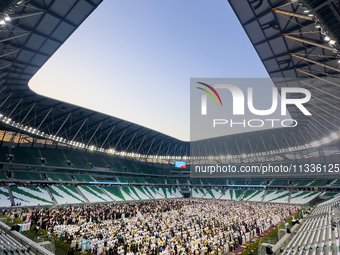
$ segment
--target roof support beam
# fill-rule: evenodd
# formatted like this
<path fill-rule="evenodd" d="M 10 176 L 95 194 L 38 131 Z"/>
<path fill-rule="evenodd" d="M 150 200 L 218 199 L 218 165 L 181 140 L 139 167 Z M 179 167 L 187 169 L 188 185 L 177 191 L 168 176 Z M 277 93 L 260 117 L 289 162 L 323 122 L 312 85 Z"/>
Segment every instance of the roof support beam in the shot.
<path fill-rule="evenodd" d="M 10 93 L 5 100 L 1 103 L 0 108 L 1 108 L 12 95 L 12 93 Z"/>
<path fill-rule="evenodd" d="M 290 55 L 296 58 L 298 58 L 305 61 L 313 63 L 320 66 L 325 67 L 329 69 L 336 70 L 334 71 L 340 72 L 340 69 L 338 68 L 333 67 L 319 62 L 306 58 L 299 56 L 293 53 L 290 53 Z"/>
<path fill-rule="evenodd" d="M 309 44 L 322 48 L 332 51 L 337 51 L 337 50 L 329 46 L 314 42 L 315 41 L 312 41 L 304 39 L 291 36 L 287 34 L 283 34 L 284 37 L 290 39 L 301 42 Z"/>
<path fill-rule="evenodd" d="M 125 128 L 121 135 L 118 141 L 115 146 L 115 150 L 119 149 L 118 148 L 118 145 L 120 142 L 122 138 L 126 131 L 126 130 Z"/>
<path fill-rule="evenodd" d="M 33 109 L 34 108 L 36 104 L 34 103 L 23 119 L 21 121 L 19 124 L 19 125 L 23 125 L 22 124 L 27 117 Z"/>
<path fill-rule="evenodd" d="M 46 13 L 43 11 L 39 11 L 41 12 L 36 12 L 23 14 L 15 15 L 11 15 L 10 17 L 12 20 L 24 18 L 31 17 L 36 15 L 40 15 Z"/>
<path fill-rule="evenodd" d="M 313 88 L 322 92 L 339 100 L 340 100 L 340 97 L 337 96 L 331 93 L 325 91 L 319 88 L 309 84 L 303 81 L 300 81 L 301 83 Z"/>
<path fill-rule="evenodd" d="M 157 162 L 158 160 L 158 156 L 163 143 L 163 140 L 162 140 L 156 155 L 157 157 Z"/>
<path fill-rule="evenodd" d="M 44 118 L 37 128 L 37 130 L 39 130 L 41 126 L 44 122 L 53 109 L 52 107 L 51 107 L 48 112 L 45 116 Z"/>
<path fill-rule="evenodd" d="M 125 150 L 127 153 L 128 151 L 128 150 L 131 144 L 137 133 L 136 131 L 131 139 L 129 144 Z"/>
<path fill-rule="evenodd" d="M 104 141 L 100 147 L 101 147 L 102 149 L 105 144 L 108 138 L 111 134 L 115 127 L 115 124 L 111 129 L 109 133 L 106 137 Z"/>
<path fill-rule="evenodd" d="M 22 99 L 20 99 L 16 105 L 12 110 L 11 112 L 8 116 L 9 118 L 12 114 L 16 109 L 22 101 Z"/>
<path fill-rule="evenodd" d="M 103 122 L 100 122 L 97 128 L 94 133 L 93 133 L 91 137 L 87 143 L 87 147 L 88 146 L 97 132 L 101 126 Z"/>
<path fill-rule="evenodd" d="M 294 13 L 292 12 L 284 11 L 277 9 L 272 10 L 276 13 L 282 14 L 284 15 L 291 16 L 295 17 L 309 20 L 313 20 L 313 18 L 309 16 L 301 14 Z"/>
<path fill-rule="evenodd" d="M 0 70 L 5 69 L 7 67 L 12 65 L 14 63 L 11 63 L 4 65 L 0 67 Z"/>
<path fill-rule="evenodd" d="M 19 49 L 18 49 L 16 50 L 15 50 L 5 53 L 1 55 L 0 54 L 0 58 L 2 58 L 6 56 L 10 55 L 19 51 Z"/>
<path fill-rule="evenodd" d="M 333 132 L 328 128 L 315 118 L 314 117 L 310 117 L 313 118 L 311 119 L 318 123 L 321 127 L 325 129 L 330 133 Z M 315 114 L 319 117 L 324 120 L 326 120 L 325 118 L 318 116 L 319 115 L 314 112 L 313 114 Z M 326 135 L 326 134 L 320 130 L 319 130 L 325 137 Z M 316 124 L 315 127 L 317 128 Z M 308 121 L 309 123 L 309 120 Z"/>
<path fill-rule="evenodd" d="M 271 8 L 264 11 L 260 14 L 255 17 L 254 17 L 242 24 L 242 26 L 245 26 L 265 16 L 272 12 Z M 287 3 L 290 0 L 285 0 L 283 1 L 276 6 L 279 7 Z"/>
<path fill-rule="evenodd" d="M 140 144 L 136 152 L 137 155 L 146 137 L 146 135 L 144 135 L 144 136 L 141 143 Z"/>
<path fill-rule="evenodd" d="M 340 121 L 340 118 L 336 116 L 336 115 L 324 109 L 317 105 L 310 102 L 308 103 L 315 107 L 323 111 L 332 116 L 332 118 L 334 118 Z"/>
<path fill-rule="evenodd" d="M 62 125 L 61 125 L 55 135 L 54 133 L 54 136 L 57 136 L 60 131 L 67 121 L 68 119 L 72 114 L 71 113 L 69 114 L 68 115 L 64 121 Z"/>
<path fill-rule="evenodd" d="M 18 35 L 9 37 L 4 39 L 0 40 L 0 43 L 5 42 L 9 40 L 15 39 L 18 38 L 29 35 L 31 33 L 25 33 Z"/>
<path fill-rule="evenodd" d="M 149 152 L 152 146 L 155 139 L 154 137 L 153 139 L 146 154 L 148 157 L 149 153 Z"/>
<path fill-rule="evenodd" d="M 323 81 L 331 84 L 335 86 L 340 87 L 340 84 L 335 83 L 330 81 L 317 76 L 310 73 L 304 71 L 300 69 L 296 68 L 297 71 L 312 77 L 315 78 L 316 78 Z"/>
<path fill-rule="evenodd" d="M 291 53 L 297 53 L 303 51 L 304 51 L 311 48 L 315 48 L 315 46 L 310 45 L 306 45 L 308 46 L 303 47 L 290 51 L 290 53 L 288 52 L 280 54 L 270 57 L 266 58 L 262 60 L 263 62 L 274 59 L 283 57 L 289 55 Z"/>
<path fill-rule="evenodd" d="M 282 31 L 283 34 L 278 34 L 271 37 L 263 40 L 259 42 L 253 44 L 254 47 L 259 45 L 276 39 L 283 36 L 285 34 L 288 34 L 293 32 L 297 30 L 303 28 L 301 27 L 305 27 L 314 23 L 313 21 L 306 21 L 305 23 L 299 24 L 285 31 Z"/>
<path fill-rule="evenodd" d="M 332 104 L 317 97 L 313 96 L 312 95 L 313 98 L 318 100 L 321 101 L 321 102 L 326 104 L 334 108 L 339 111 L 340 111 L 340 108 L 336 106 L 335 106 Z M 340 98 L 339 99 L 340 101 Z"/>

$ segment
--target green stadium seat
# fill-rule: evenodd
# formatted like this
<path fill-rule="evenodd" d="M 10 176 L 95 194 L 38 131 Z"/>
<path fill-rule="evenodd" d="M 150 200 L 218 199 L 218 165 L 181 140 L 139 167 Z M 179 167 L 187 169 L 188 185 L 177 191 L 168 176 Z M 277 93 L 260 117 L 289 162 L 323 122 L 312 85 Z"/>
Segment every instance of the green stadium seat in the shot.
<path fill-rule="evenodd" d="M 17 147 L 11 149 L 11 154 L 15 155 L 14 156 L 14 157 L 13 163 L 21 164 L 40 165 L 41 165 L 41 161 L 40 163 L 38 159 L 40 157 L 38 152 L 38 148 L 24 147 Z"/>
<path fill-rule="evenodd" d="M 182 179 L 178 179 L 179 184 L 184 185 L 188 185 L 188 180 L 184 178 L 180 178 Z"/>
<path fill-rule="evenodd" d="M 141 184 L 145 184 L 144 180 L 140 177 L 130 177 L 129 179 L 134 183 Z"/>
<path fill-rule="evenodd" d="M 74 178 L 75 176 L 76 181 L 83 182 L 93 182 L 96 180 L 89 175 L 79 174 L 73 174 Z"/>
<path fill-rule="evenodd" d="M 288 186 L 289 184 L 288 185 L 288 180 L 284 179 L 274 179 L 270 184 L 270 186 Z"/>
<path fill-rule="evenodd" d="M 117 172 L 126 172 L 126 171 L 123 167 L 119 162 L 116 156 L 112 155 L 108 155 L 105 154 L 101 155 L 102 159 L 109 165 L 111 166 L 112 171 Z"/>
<path fill-rule="evenodd" d="M 131 180 L 129 178 L 125 177 L 124 177 L 118 176 L 120 177 L 115 177 L 117 178 L 119 182 L 124 183 L 131 183 Z"/>
<path fill-rule="evenodd" d="M 173 183 L 172 180 L 168 179 L 170 180 L 166 180 L 165 178 L 153 178 L 160 184 L 172 184 Z"/>
<path fill-rule="evenodd" d="M 202 184 L 205 185 L 211 185 L 209 184 L 213 181 L 210 179 L 201 179 Z"/>
<path fill-rule="evenodd" d="M 235 194 L 235 200 L 239 200 L 244 192 L 244 190 L 242 189 L 236 189 L 234 190 Z"/>
<path fill-rule="evenodd" d="M 318 187 L 321 186 L 325 186 L 331 182 L 331 180 L 327 179 L 329 180 L 325 179 L 317 179 L 308 186 Z"/>
<path fill-rule="evenodd" d="M 65 186 L 58 185 L 54 186 L 50 186 L 49 189 L 52 194 L 58 203 L 59 204 L 66 204 L 81 203 L 85 203 L 84 199 L 79 193 L 75 187 L 71 186 Z"/>
<path fill-rule="evenodd" d="M 86 153 L 84 153 L 84 155 L 86 158 L 88 163 L 90 163 L 95 167 L 103 168 L 107 168 L 107 164 L 105 162 L 101 157 L 102 153 L 88 152 Z"/>
<path fill-rule="evenodd" d="M 118 201 L 125 201 L 125 198 L 122 193 L 120 189 L 118 188 L 120 187 L 112 186 L 103 186 L 102 188 L 115 200 Z"/>
<path fill-rule="evenodd" d="M 202 179 L 192 179 L 192 184 L 195 185 L 202 185 L 201 180 Z M 180 184 L 182 184 L 181 182 Z"/>
<path fill-rule="evenodd" d="M 322 194 L 322 196 L 332 197 L 337 195 L 340 193 L 338 192 L 324 192 L 326 193 Z"/>
<path fill-rule="evenodd" d="M 251 179 L 249 183 L 251 185 L 266 185 L 266 180 L 264 179 Z"/>
<path fill-rule="evenodd" d="M 78 188 L 83 195 L 91 202 L 109 202 L 113 200 L 102 190 L 98 187 L 94 186 L 78 186 Z"/>
<path fill-rule="evenodd" d="M 227 179 L 212 179 L 211 182 L 213 185 L 221 185 L 225 186 L 227 181 Z"/>
<path fill-rule="evenodd" d="M 73 181 L 69 175 L 70 174 L 62 173 L 47 173 L 47 179 L 51 180 L 52 181 L 68 181 L 72 182 Z"/>
<path fill-rule="evenodd" d="M 86 169 L 90 169 L 92 168 L 87 165 L 87 162 L 82 152 L 80 151 L 71 150 L 65 149 L 63 151 L 65 155 L 67 160 L 70 160 L 72 164 L 72 168 Z"/>
<path fill-rule="evenodd" d="M 340 186 L 340 179 L 338 179 L 330 186 Z"/>
<path fill-rule="evenodd" d="M 40 150 L 42 157 L 46 159 L 46 165 L 49 166 L 64 167 L 68 167 L 68 166 L 65 161 L 66 160 L 62 151 L 63 150 L 58 149 L 40 148 Z"/>
<path fill-rule="evenodd" d="M 6 176 L 6 171 L 4 170 L 0 170 L 0 179 L 8 179 L 7 174 Z"/>
<path fill-rule="evenodd" d="M 6 157 L 6 154 L 9 154 L 9 148 L 7 147 L 0 147 L 0 162 L 9 162 Z"/>
<path fill-rule="evenodd" d="M 28 186 L 11 186 L 10 188 L 12 192 L 13 197 L 15 204 L 20 203 L 23 205 L 52 205 L 54 204 L 51 197 L 50 196 L 47 191 L 44 187 L 38 187 L 30 185 L 26 185 Z"/>
<path fill-rule="evenodd" d="M 125 159 L 121 159 L 122 158 L 118 159 L 118 160 L 123 167 L 126 171 L 126 172 L 133 173 L 139 173 L 139 172 L 136 167 L 135 167 L 131 161 Z"/>
<path fill-rule="evenodd" d="M 233 184 L 236 185 L 245 185 L 246 180 L 244 179 L 235 179 Z"/>
<path fill-rule="evenodd" d="M 294 180 L 294 184 L 292 185 L 297 186 L 306 186 L 313 183 L 315 180 L 316 179 L 296 179 L 298 180 Z"/>
<path fill-rule="evenodd" d="M 158 184 L 157 180 L 154 178 L 144 178 L 145 181 L 149 184 Z"/>
<path fill-rule="evenodd" d="M 39 172 L 34 172 L 18 171 L 13 171 L 13 179 L 20 180 L 43 180 Z"/>
<path fill-rule="evenodd" d="M 245 200 L 246 200 L 252 196 L 256 191 L 257 190 L 245 190 L 244 194 L 242 199 Z"/>

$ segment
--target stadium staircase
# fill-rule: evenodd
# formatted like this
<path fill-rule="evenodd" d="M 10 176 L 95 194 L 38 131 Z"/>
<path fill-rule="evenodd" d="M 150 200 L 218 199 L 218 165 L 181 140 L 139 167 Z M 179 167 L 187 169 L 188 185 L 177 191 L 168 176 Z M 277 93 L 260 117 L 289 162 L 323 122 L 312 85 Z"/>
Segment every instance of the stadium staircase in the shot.
<path fill-rule="evenodd" d="M 267 190 L 265 190 L 263 196 L 261 198 L 261 202 L 263 202 L 267 194 Z"/>
<path fill-rule="evenodd" d="M 58 204 L 57 201 L 53 195 L 48 187 L 45 187 L 46 190 L 50 196 L 54 204 Z"/>
<path fill-rule="evenodd" d="M 88 198 L 86 197 L 85 196 L 81 191 L 79 187 L 78 189 L 78 186 L 76 186 L 74 187 L 79 194 L 80 195 L 81 195 L 84 200 L 84 201 L 89 202 L 90 202 Z"/>

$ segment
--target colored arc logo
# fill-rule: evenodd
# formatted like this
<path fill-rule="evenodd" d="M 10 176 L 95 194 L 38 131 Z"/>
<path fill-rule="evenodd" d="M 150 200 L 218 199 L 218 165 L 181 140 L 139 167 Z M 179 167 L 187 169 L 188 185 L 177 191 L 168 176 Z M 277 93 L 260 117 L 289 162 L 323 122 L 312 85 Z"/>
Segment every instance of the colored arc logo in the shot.
<path fill-rule="evenodd" d="M 214 93 L 218 98 L 221 105 L 222 107 L 222 102 L 220 97 L 216 90 L 211 86 L 207 84 L 200 82 L 196 82 L 207 87 L 212 91 L 214 92 Z M 205 91 L 213 100 L 215 104 L 216 105 L 217 105 L 216 101 L 214 97 L 211 92 L 206 89 L 199 87 L 196 88 L 204 91 Z"/>

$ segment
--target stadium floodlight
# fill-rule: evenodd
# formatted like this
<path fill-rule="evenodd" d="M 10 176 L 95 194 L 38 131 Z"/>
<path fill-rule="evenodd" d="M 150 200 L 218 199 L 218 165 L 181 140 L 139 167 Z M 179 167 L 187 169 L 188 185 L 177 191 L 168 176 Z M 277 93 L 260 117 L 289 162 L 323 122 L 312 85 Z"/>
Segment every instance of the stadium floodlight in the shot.
<path fill-rule="evenodd" d="M 324 40 L 326 41 L 330 41 L 331 40 L 330 37 L 326 36 L 325 36 Z"/>
<path fill-rule="evenodd" d="M 313 17 L 315 15 L 311 14 L 308 14 L 309 17 Z"/>
<path fill-rule="evenodd" d="M 8 16 L 7 16 L 3 19 L 7 22 L 10 22 L 11 20 L 12 19 Z"/>
<path fill-rule="evenodd" d="M 321 27 L 318 23 L 317 25 L 316 23 L 315 28 L 320 29 Z"/>
<path fill-rule="evenodd" d="M 329 43 L 330 45 L 334 45 L 336 42 L 334 40 L 330 40 Z"/>
<path fill-rule="evenodd" d="M 5 20 L 0 20 L 0 25 L 5 25 L 6 24 Z"/>
<path fill-rule="evenodd" d="M 334 140 L 339 138 L 338 134 L 334 133 L 333 132 L 330 136 L 331 139 L 335 139 Z"/>

